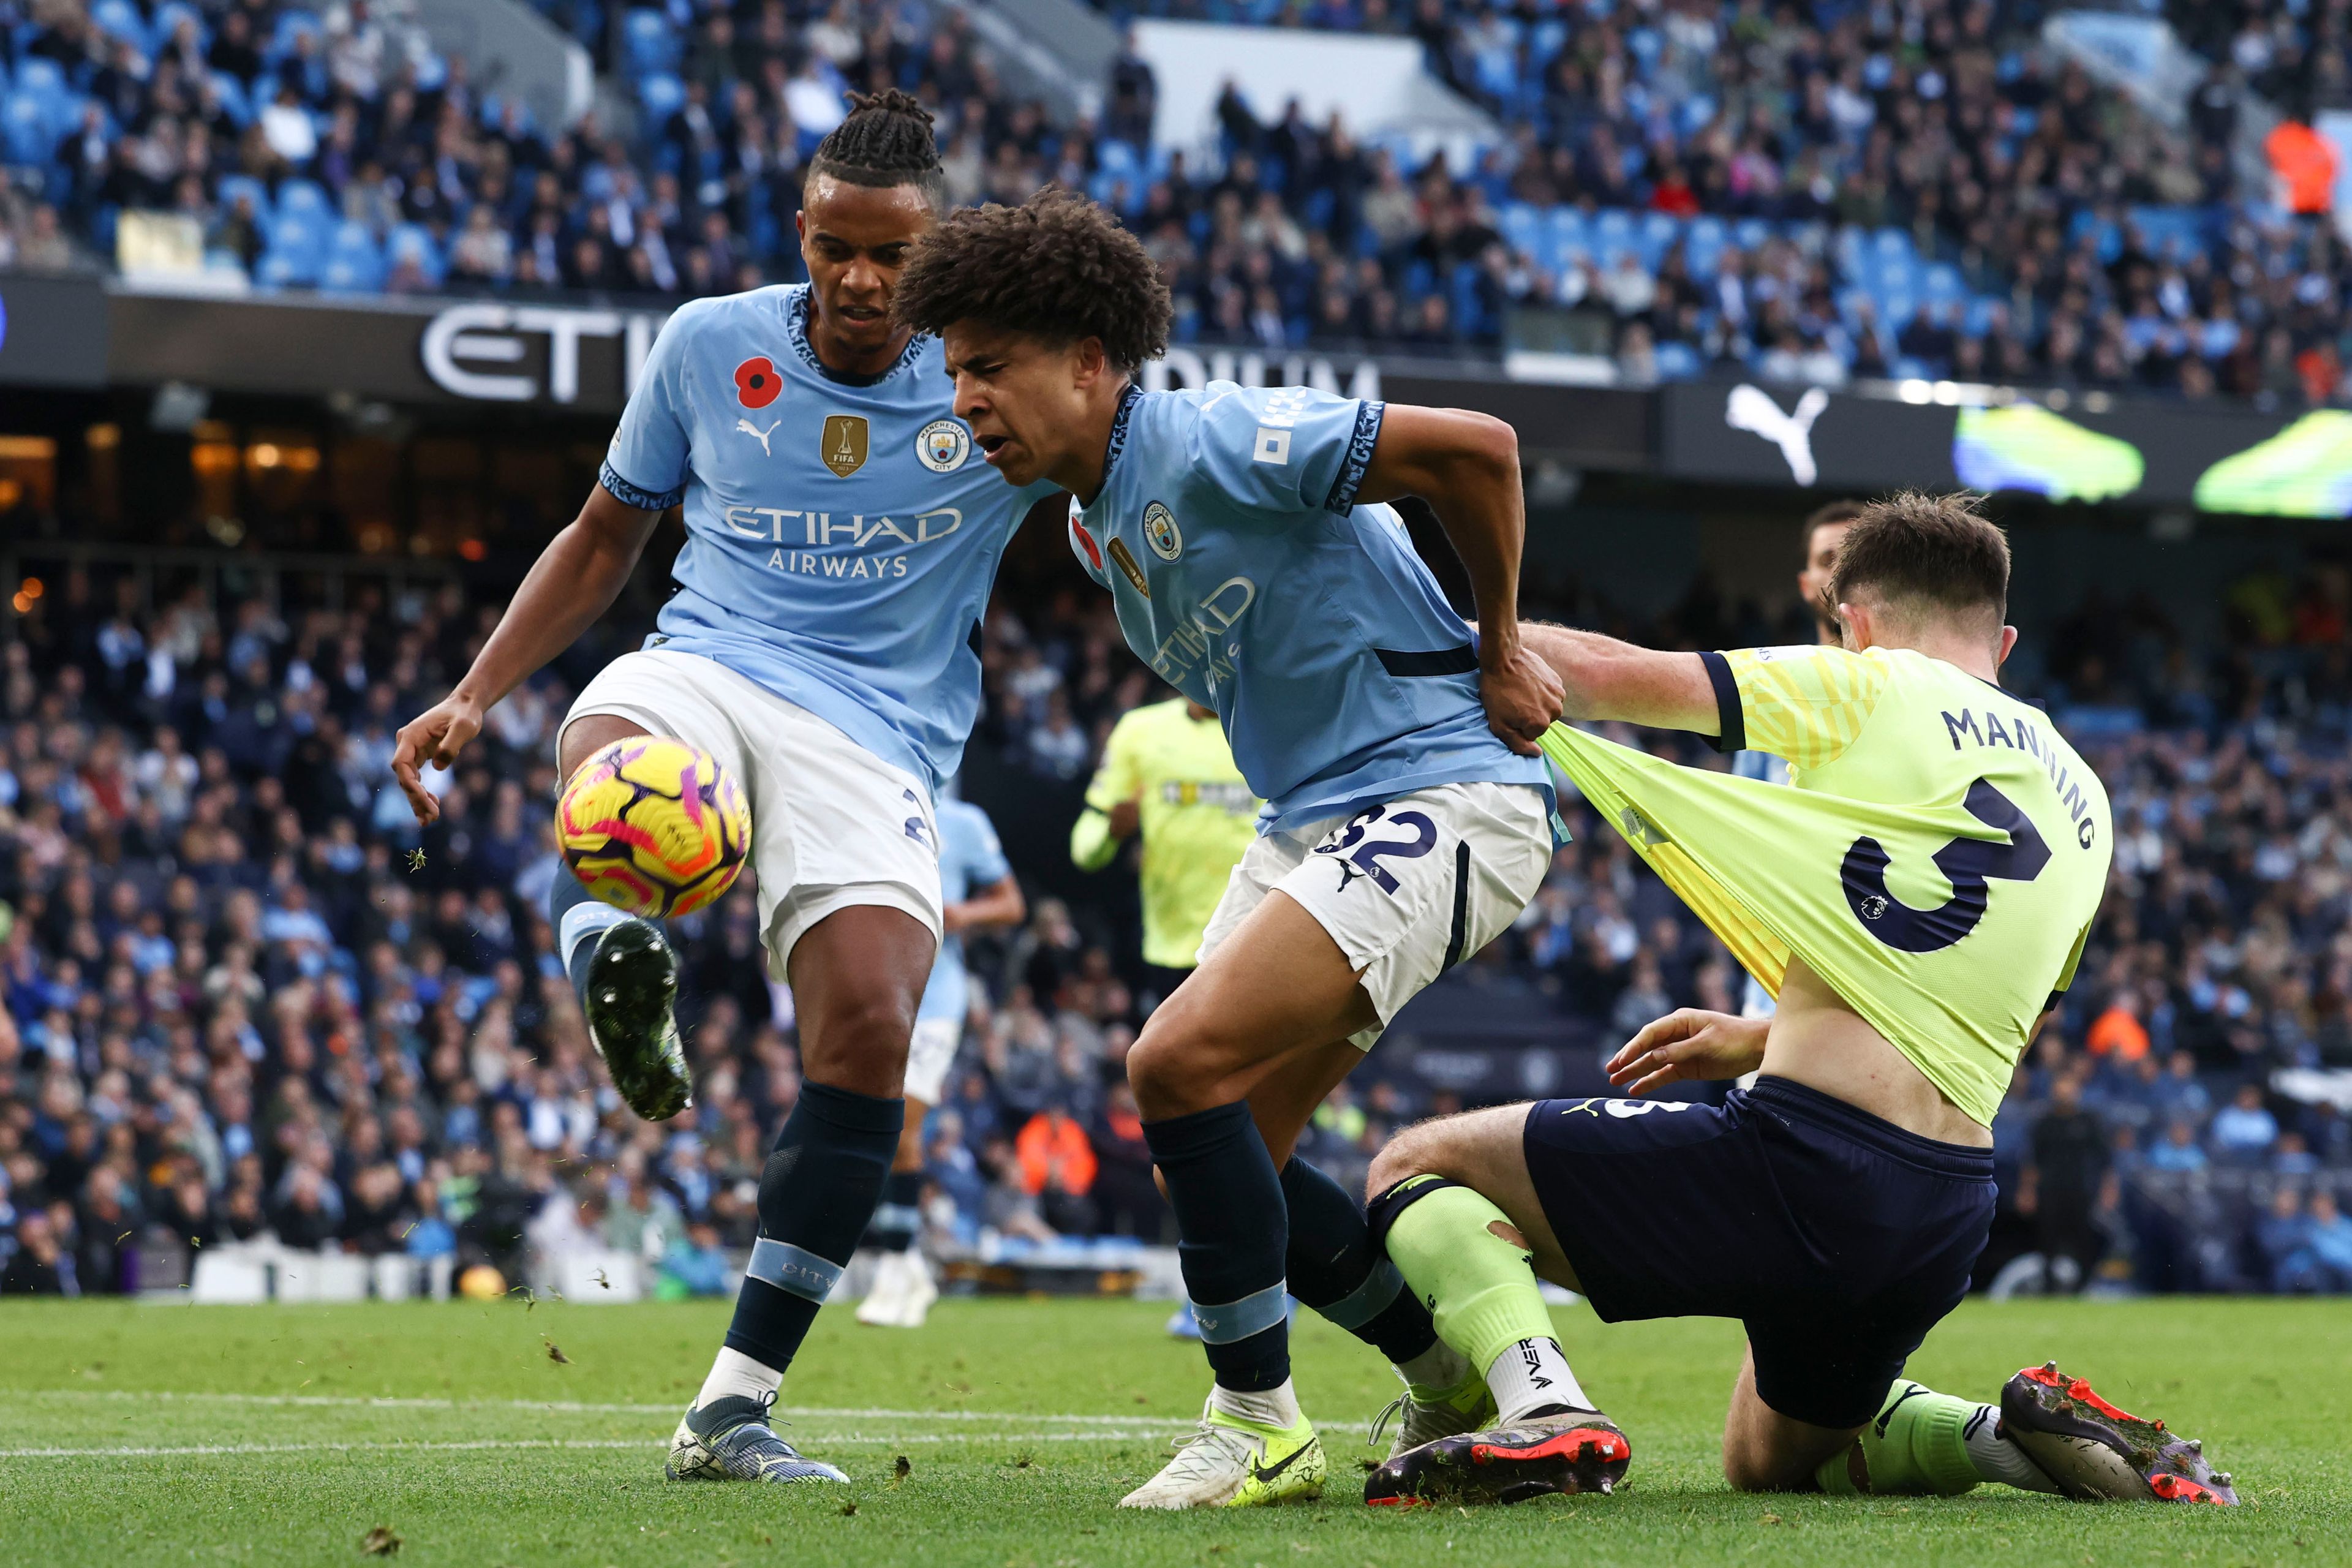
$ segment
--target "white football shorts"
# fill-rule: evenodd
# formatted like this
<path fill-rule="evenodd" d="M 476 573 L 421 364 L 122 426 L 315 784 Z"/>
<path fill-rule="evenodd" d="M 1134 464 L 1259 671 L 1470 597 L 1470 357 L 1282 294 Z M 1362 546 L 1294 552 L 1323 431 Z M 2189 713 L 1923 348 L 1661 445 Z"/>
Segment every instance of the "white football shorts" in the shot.
<path fill-rule="evenodd" d="M 811 925 L 845 907 L 874 905 L 902 910 L 940 936 L 942 923 L 935 816 L 929 791 L 914 775 L 875 756 L 831 724 L 702 655 L 652 648 L 625 653 L 601 671 L 578 696 L 564 723 L 595 713 L 618 716 L 709 753 L 744 788 L 751 817 L 751 867 L 756 876 L 761 923 L 772 977 L 783 981 L 792 948 Z"/>
<path fill-rule="evenodd" d="M 1276 888 L 1303 906 L 1332 937 L 1360 976 L 1381 1022 L 1351 1037 L 1366 1052 L 1404 1004 L 1447 969 L 1475 953 L 1509 926 L 1538 889 L 1550 862 L 1554 841 L 1542 793 L 1534 786 L 1474 782 L 1433 786 L 1356 813 L 1259 837 L 1245 851 L 1204 931 L 1199 956 L 1204 961 Z"/>
<path fill-rule="evenodd" d="M 959 1017 L 918 1018 L 914 1026 L 904 1079 L 904 1097 L 935 1107 L 942 1102 L 947 1079 L 956 1058 L 963 1030 L 963 1020 Z"/>

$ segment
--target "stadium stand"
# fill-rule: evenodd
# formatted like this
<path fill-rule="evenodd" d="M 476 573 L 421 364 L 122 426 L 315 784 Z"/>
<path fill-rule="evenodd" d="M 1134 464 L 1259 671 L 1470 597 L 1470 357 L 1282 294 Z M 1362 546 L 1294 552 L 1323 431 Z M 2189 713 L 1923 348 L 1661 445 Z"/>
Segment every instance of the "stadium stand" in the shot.
<path fill-rule="evenodd" d="M 337 607 L 157 572 L 76 567 L 37 585 L 0 661 L 0 1289 L 96 1293 L 173 1286 L 207 1247 L 316 1249 L 436 1274 L 486 1261 L 521 1279 L 534 1257 L 632 1258 L 656 1293 L 724 1291 L 724 1250 L 749 1244 L 760 1159 L 798 1089 L 789 997 L 763 979 L 749 890 L 672 928 L 685 952 L 698 1105 L 661 1127 L 631 1119 L 597 1068 L 545 924 L 554 731 L 578 670 L 551 671 L 504 704 L 442 792 L 443 819 L 420 836 L 386 773 L 392 730 L 461 668 L 498 611 L 495 598 L 357 562 Z M 2352 719 L 2352 626 L 2340 568 L 2294 584 L 2257 576 L 2231 590 L 2231 635 L 2192 643 L 2150 606 L 2089 604 L 2044 632 L 2043 696 L 2113 792 L 2119 835 L 2112 900 L 2063 1012 L 2023 1069 L 1997 1127 L 2004 1205 L 1984 1283 L 2321 1291 L 2351 1288 L 2352 1130 L 2339 1086 L 2352 1080 L 2352 797 L 2341 756 Z M 1138 1018 L 1108 893 L 1036 897 L 1024 930 L 975 943 L 976 994 L 963 1058 L 929 1131 L 930 1239 L 949 1256 L 1014 1256 L 1105 1231 L 1158 1240 L 1164 1224 L 1121 1065 Z M 1734 965 L 1611 831 L 1571 808 L 1574 837 L 1519 925 L 1443 988 L 1490 1017 L 1516 1005 L 1586 1065 L 1637 1025 L 1680 1004 L 1737 1008 Z M 1120 711 L 1156 694 L 1094 596 L 1009 590 L 986 623 L 987 711 L 965 777 L 995 774 L 1049 816 Z M 1393 1045 L 1332 1098 L 1312 1132 L 1314 1158 L 1349 1181 L 1400 1121 L 1460 1104 L 1463 1090 Z M 1792 632 L 1696 592 L 1664 619 L 1637 623 L 1589 602 L 1552 609 L 1676 647 L 1770 640 Z M 1040 887 L 1069 817 L 1028 826 L 999 809 L 1020 875 Z"/>
<path fill-rule="evenodd" d="M 117 253 L 125 214 L 160 214 L 185 226 L 212 279 L 227 286 L 358 292 L 585 290 L 679 297 L 797 275 L 791 227 L 803 162 L 855 88 L 904 86 L 937 107 L 954 200 L 1016 198 L 1057 179 L 1112 203 L 1149 240 L 1178 291 L 1181 340 L 1496 353 L 1529 312 L 1636 382 L 1729 366 L 1776 378 L 1945 377 L 2322 403 L 2343 395 L 2344 247 L 2328 225 L 2242 181 L 2233 148 L 2256 110 L 2341 102 L 2346 75 L 2341 8 L 2175 8 L 2182 37 L 2220 61 L 2172 128 L 2039 42 L 2048 7 L 2018 0 L 1800 7 L 1698 0 L 1643 7 L 1165 0 L 1153 14 L 1406 34 L 1423 43 L 1432 72 L 1493 114 L 1507 134 L 1465 167 L 1229 96 L 1213 149 L 1151 144 L 1151 71 L 1130 53 L 1114 63 L 1102 116 L 1063 119 L 1010 90 L 962 9 L 915 1 L 638 6 L 541 0 L 547 14 L 593 46 L 636 129 L 546 126 L 356 0 L 319 13 L 272 4 L 54 0 L 0 33 L 0 264 L 47 268 Z"/>

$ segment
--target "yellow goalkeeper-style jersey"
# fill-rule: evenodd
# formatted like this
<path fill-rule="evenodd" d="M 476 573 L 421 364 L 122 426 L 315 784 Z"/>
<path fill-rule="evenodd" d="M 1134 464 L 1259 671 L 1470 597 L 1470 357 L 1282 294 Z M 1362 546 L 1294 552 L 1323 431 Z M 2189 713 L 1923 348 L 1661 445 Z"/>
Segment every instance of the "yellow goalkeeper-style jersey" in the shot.
<path fill-rule="evenodd" d="M 1775 996 L 1793 952 L 1969 1115 L 1989 1126 L 2038 1017 L 2071 983 L 2106 882 L 2112 837 L 2109 804 L 2100 782 L 2039 710 L 1997 687 L 1916 651 L 1801 646 L 1702 655 L 1717 691 L 1724 751 L 1748 747 L 1786 758 L 1794 789 L 1676 765 L 1558 724 L 1541 744 L 1593 804 Z"/>
<path fill-rule="evenodd" d="M 1243 779 L 1217 718 L 1192 719 L 1181 699 L 1135 708 L 1116 723 L 1087 796 L 1088 811 L 1073 830 L 1072 858 L 1090 870 L 1108 863 L 1117 848 L 1101 816 L 1123 800 L 1139 802 L 1140 871 L 1144 961 L 1158 966 L 1186 969 L 1195 965 L 1202 933 L 1225 889 L 1231 870 L 1255 837 L 1259 801 Z"/>

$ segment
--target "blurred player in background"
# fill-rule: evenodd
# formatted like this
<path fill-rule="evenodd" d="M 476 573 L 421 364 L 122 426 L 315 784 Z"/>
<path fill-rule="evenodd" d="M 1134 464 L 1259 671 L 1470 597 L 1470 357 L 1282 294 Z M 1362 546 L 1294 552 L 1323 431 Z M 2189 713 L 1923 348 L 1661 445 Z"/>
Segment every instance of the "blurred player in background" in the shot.
<path fill-rule="evenodd" d="M 1237 862 L 1255 837 L 1260 802 L 1244 780 L 1213 710 L 1181 697 L 1133 709 L 1115 725 L 1071 837 L 1071 858 L 1081 869 L 1098 870 L 1111 861 L 1121 841 L 1140 835 L 1139 879 L 1142 910 L 1143 1011 L 1147 1014 L 1174 991 L 1197 964 L 1202 937 Z M 1187 1301 L 1169 1319 L 1168 1331 L 1180 1338 L 1198 1339 L 1198 1321 Z"/>
<path fill-rule="evenodd" d="M 1115 724 L 1070 838 L 1072 860 L 1083 870 L 1096 871 L 1109 864 L 1122 842 L 1139 836 L 1145 1013 L 1168 996 L 1197 963 L 1202 936 L 1234 867 L 1256 835 L 1255 816 L 1262 804 L 1244 782 L 1213 710 L 1180 697 L 1132 709 Z"/>
<path fill-rule="evenodd" d="M 422 822 L 438 813 L 419 770 L 452 764 L 494 704 L 573 642 L 615 599 L 665 510 L 681 503 L 688 537 L 654 636 L 589 682 L 566 719 L 558 747 L 565 777 L 608 743 L 639 733 L 671 736 L 714 756 L 749 797 L 761 930 L 771 976 L 789 982 L 796 1006 L 803 1088 L 767 1161 L 758 1196 L 760 1231 L 724 1345 L 672 1438 L 672 1479 L 846 1482 L 841 1470 L 796 1454 L 767 1420 L 784 1373 L 872 1215 L 901 1139 L 908 1040 L 942 928 L 934 794 L 957 767 L 981 700 L 977 627 L 1006 541 L 1050 485 L 1008 489 L 972 456 L 936 344 L 894 324 L 887 308 L 910 249 L 937 221 L 945 185 L 928 112 L 904 92 L 861 98 L 811 157 L 798 224 L 810 282 L 690 301 L 670 317 L 652 348 L 583 511 L 543 551 L 472 668 L 447 699 L 399 732 L 394 770 Z M 572 875 L 557 875 L 549 912 L 597 1049 L 639 1115 L 665 1118 L 687 1103 L 688 1078 L 673 1014 L 678 963 L 658 927 L 594 900 Z"/>
<path fill-rule="evenodd" d="M 858 1321 L 873 1326 L 919 1328 L 940 1293 L 919 1247 L 925 1119 L 940 1101 L 962 1037 L 971 999 L 963 951 L 965 933 L 1017 926 L 1026 917 L 1025 900 L 992 825 L 982 809 L 948 792 L 937 801 L 943 931 L 914 1024 L 905 1078 L 906 1118 L 893 1166 L 866 1239 L 883 1253 L 868 1294 L 856 1311 Z"/>

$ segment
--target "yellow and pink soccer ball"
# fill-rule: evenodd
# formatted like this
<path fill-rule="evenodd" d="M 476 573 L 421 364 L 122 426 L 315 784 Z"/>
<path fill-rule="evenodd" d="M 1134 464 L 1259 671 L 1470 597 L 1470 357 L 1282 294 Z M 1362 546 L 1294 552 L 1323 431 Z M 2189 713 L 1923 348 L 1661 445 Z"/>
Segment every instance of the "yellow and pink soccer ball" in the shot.
<path fill-rule="evenodd" d="M 634 914 L 653 920 L 686 914 L 710 905 L 733 883 L 746 857 L 751 829 L 743 790 L 709 755 L 674 739 L 635 735 L 606 746 L 583 763 L 565 786 L 557 805 L 556 826 L 560 852 L 584 887 L 600 900 Z"/>

